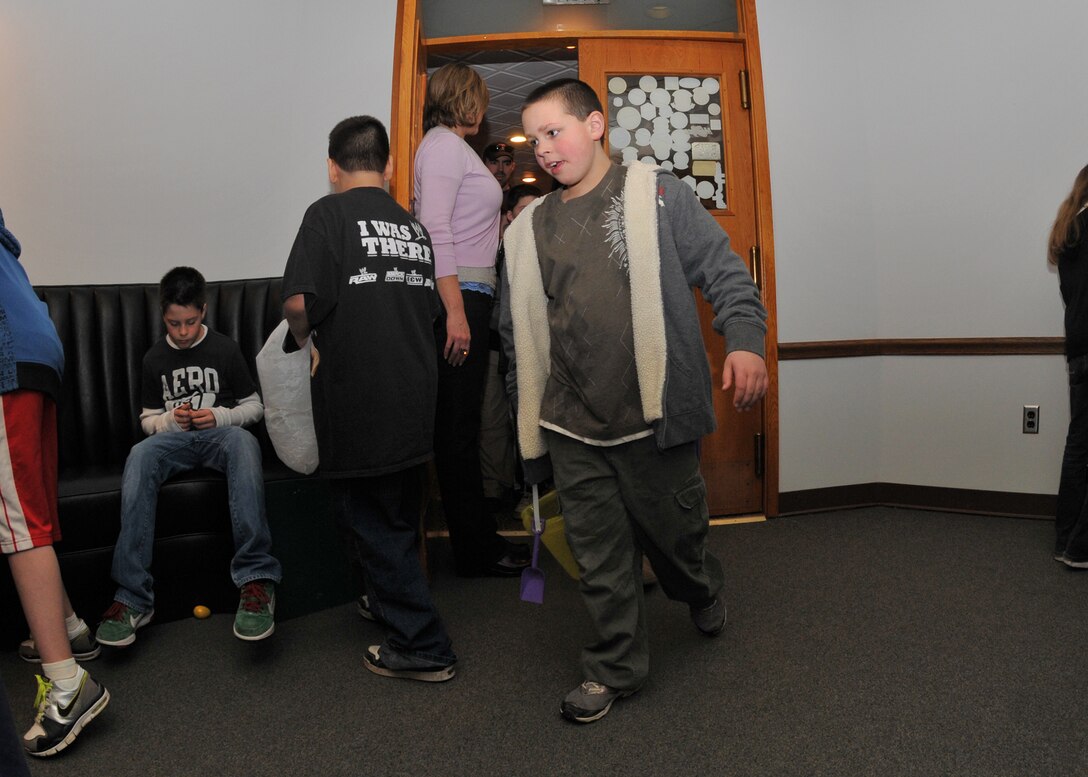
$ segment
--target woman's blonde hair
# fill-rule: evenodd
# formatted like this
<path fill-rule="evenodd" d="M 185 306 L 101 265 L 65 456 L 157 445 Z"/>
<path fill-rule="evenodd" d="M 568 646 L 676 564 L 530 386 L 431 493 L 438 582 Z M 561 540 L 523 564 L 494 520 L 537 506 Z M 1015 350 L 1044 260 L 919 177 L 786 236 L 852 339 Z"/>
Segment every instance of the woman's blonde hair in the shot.
<path fill-rule="evenodd" d="M 1088 202 L 1088 166 L 1084 166 L 1077 175 L 1071 193 L 1061 204 L 1049 238 L 1048 247 L 1048 262 L 1057 265 L 1060 254 L 1064 249 L 1079 242 L 1081 230 L 1077 217 Z"/>
<path fill-rule="evenodd" d="M 486 85 L 475 69 L 460 63 L 448 63 L 437 69 L 428 80 L 423 117 L 424 132 L 436 126 L 454 127 L 459 126 L 472 126 L 481 118 L 489 103 L 489 93 Z"/>

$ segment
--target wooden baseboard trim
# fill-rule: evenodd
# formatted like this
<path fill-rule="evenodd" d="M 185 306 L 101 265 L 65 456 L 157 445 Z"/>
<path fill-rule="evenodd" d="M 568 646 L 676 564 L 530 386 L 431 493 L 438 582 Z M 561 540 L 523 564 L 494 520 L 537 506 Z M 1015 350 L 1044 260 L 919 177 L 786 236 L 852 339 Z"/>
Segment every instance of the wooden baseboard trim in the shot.
<path fill-rule="evenodd" d="M 711 518 L 709 522 L 710 526 L 722 526 L 764 522 L 768 519 L 762 514 L 751 514 L 719 518 Z M 532 537 L 531 532 L 515 529 L 497 531 L 502 536 L 516 538 Z M 427 539 L 438 538 L 449 538 L 449 530 L 439 529 L 437 530 L 426 530 Z"/>
<path fill-rule="evenodd" d="M 848 358 L 880 356 L 965 356 L 988 355 L 1047 355 L 1064 353 L 1064 337 L 1008 337 L 1004 338 L 939 338 L 851 340 L 778 343 L 778 357 L 780 361 L 815 359 Z"/>
<path fill-rule="evenodd" d="M 874 506 L 889 506 L 928 510 L 1038 519 L 1054 519 L 1058 496 L 1045 494 L 1030 494 L 920 486 L 878 482 L 870 483 L 779 493 L 779 516 Z"/>
<path fill-rule="evenodd" d="M 715 518 L 711 518 L 709 522 L 710 526 L 722 526 L 743 524 L 760 522 L 764 522 L 768 519 L 762 514 L 745 515 L 728 517 Z"/>

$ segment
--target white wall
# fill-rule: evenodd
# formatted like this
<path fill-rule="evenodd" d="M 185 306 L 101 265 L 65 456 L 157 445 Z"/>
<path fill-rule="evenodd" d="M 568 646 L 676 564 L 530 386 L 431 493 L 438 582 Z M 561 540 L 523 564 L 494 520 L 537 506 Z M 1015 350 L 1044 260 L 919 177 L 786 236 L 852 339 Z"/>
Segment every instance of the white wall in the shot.
<path fill-rule="evenodd" d="M 930 0 L 909 4 L 839 1 L 757 0 L 771 156 L 780 341 L 914 337 L 1060 336 L 1061 312 L 1056 279 L 1044 266 L 1043 242 L 1058 202 L 1087 158 L 1088 104 L 1077 58 L 1088 17 L 1084 0 L 1045 0 L 1029 7 L 1006 0 Z M 35 283 L 154 281 L 174 263 L 197 264 L 213 279 L 278 275 L 306 204 L 326 192 L 324 165 L 327 132 L 342 117 L 364 112 L 389 120 L 395 4 L 392 0 L 192 0 L 171 4 L 158 0 L 6 0 L 0 9 L 0 207 L 23 244 L 26 267 Z M 876 358 L 786 362 L 781 365 L 781 489 L 785 491 L 877 481 L 1054 494 L 1067 410 L 1061 357 L 982 358 Z M 1029 403 L 1042 405 L 1041 435 L 1020 434 L 1020 407 Z"/>
<path fill-rule="evenodd" d="M 1059 202 L 1088 158 L 1084 140 L 1088 117 L 1084 80 L 1074 61 L 1088 23 L 1088 5 L 1079 0 L 1048 0 L 1031 6 L 986 0 L 900 4 L 836 0 L 814 5 L 797 0 L 759 0 L 757 8 L 767 104 L 774 212 L 780 341 L 893 338 L 1060 336 L 1063 328 L 1056 276 L 1045 267 L 1045 239 Z M 888 357 L 781 364 L 781 491 L 876 481 L 1029 493 L 1055 493 L 1068 410 L 1062 357 Z M 1041 404 L 1041 434 L 1027 437 L 1019 429 L 1023 404 Z"/>
<path fill-rule="evenodd" d="M 191 0 L 174 3 L 157 0 L 6 0 L 0 7 L 0 209 L 24 248 L 23 260 L 33 283 L 154 282 L 174 264 L 194 264 L 212 279 L 280 275 L 306 205 L 328 192 L 325 169 L 328 132 L 339 119 L 364 112 L 389 122 L 396 3 L 389 0 Z"/>

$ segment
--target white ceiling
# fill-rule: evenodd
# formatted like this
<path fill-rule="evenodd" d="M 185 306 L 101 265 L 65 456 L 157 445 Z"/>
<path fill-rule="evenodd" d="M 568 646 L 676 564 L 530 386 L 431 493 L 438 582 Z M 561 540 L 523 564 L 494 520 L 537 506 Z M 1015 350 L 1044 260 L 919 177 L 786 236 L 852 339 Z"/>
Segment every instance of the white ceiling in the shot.
<path fill-rule="evenodd" d="M 534 88 L 557 78 L 578 77 L 577 52 L 560 48 L 514 50 L 493 50 L 451 55 L 432 55 L 427 62 L 431 70 L 449 62 L 462 62 L 471 66 L 484 78 L 490 92 L 490 101 L 485 120 L 478 135 L 468 139 L 471 145 L 479 151 L 492 142 L 507 141 L 511 136 L 521 132 L 520 110 L 525 99 Z M 515 145 L 518 180 L 523 172 L 534 171 L 540 179 L 541 173 L 532 153 L 525 145 Z"/>

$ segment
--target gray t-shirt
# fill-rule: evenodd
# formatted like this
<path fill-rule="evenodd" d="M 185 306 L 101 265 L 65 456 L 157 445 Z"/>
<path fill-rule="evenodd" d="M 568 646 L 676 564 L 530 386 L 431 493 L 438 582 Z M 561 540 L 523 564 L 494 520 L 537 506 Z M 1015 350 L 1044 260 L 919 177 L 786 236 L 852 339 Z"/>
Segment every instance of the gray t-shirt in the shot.
<path fill-rule="evenodd" d="M 591 444 L 617 444 L 653 434 L 643 418 L 633 346 L 630 285 L 622 205 L 624 169 L 614 164 L 593 191 L 563 203 L 558 192 L 546 198 L 534 212 L 533 227 L 548 306 L 551 341 L 551 370 L 542 401 L 541 425 Z"/>

